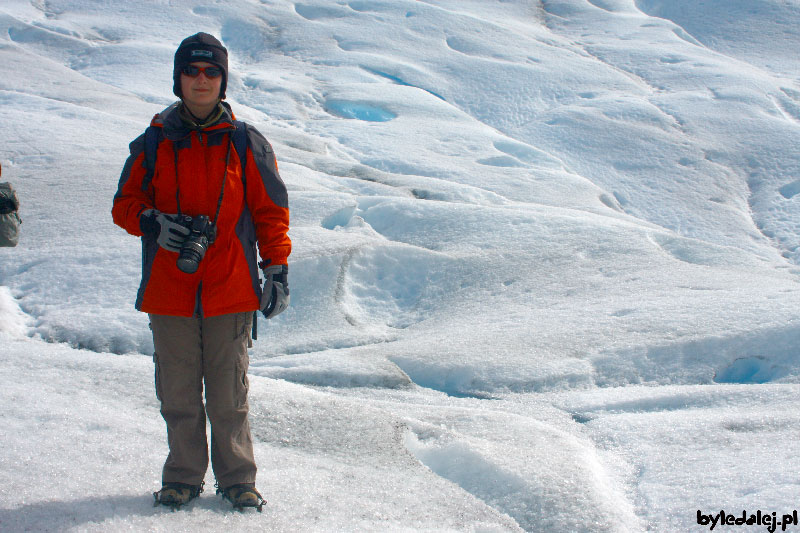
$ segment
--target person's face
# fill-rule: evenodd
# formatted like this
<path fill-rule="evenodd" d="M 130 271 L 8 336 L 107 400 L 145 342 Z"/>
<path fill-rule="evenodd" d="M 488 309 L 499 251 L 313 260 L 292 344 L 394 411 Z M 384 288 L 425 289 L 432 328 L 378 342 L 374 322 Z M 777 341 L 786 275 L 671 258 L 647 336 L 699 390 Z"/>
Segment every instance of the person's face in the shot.
<path fill-rule="evenodd" d="M 211 77 L 207 76 L 206 73 L 201 71 L 195 77 L 182 72 L 180 77 L 183 99 L 191 111 L 198 116 L 201 116 L 204 111 L 210 112 L 218 103 L 222 80 L 222 75 Z M 202 69 L 209 67 L 217 67 L 207 62 L 194 62 L 189 65 Z M 196 111 L 202 113 L 198 115 Z"/>

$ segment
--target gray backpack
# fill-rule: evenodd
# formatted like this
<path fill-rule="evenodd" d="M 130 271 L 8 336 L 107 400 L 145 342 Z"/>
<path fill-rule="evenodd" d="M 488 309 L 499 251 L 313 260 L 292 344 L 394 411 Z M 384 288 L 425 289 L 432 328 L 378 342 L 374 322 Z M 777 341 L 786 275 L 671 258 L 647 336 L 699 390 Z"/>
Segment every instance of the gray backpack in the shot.
<path fill-rule="evenodd" d="M 19 200 L 14 189 L 10 183 L 4 182 L 0 184 L 0 247 L 13 247 L 18 244 L 19 236 L 19 227 L 22 222 L 18 214 L 19 206 Z"/>

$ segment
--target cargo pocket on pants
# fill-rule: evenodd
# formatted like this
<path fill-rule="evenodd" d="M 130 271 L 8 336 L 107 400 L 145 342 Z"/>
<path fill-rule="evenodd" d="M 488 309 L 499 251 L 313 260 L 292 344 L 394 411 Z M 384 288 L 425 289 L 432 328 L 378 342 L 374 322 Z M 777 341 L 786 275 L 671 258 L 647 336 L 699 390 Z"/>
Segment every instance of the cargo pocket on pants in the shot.
<path fill-rule="evenodd" d="M 235 376 L 234 391 L 235 407 L 240 408 L 247 405 L 247 399 L 249 388 L 249 382 L 247 374 L 249 361 L 246 351 L 244 354 L 239 356 L 237 360 Z"/>
<path fill-rule="evenodd" d="M 154 369 L 154 380 L 156 396 L 159 401 L 163 401 L 162 398 L 163 396 L 161 390 L 161 384 L 159 366 L 158 357 L 155 351 L 153 355 Z"/>
<path fill-rule="evenodd" d="M 250 312 L 238 313 L 235 316 L 234 340 L 238 339 L 241 337 L 246 337 L 246 348 L 249 348 L 253 346 L 250 334 L 252 332 L 253 326 L 254 313 Z"/>
<path fill-rule="evenodd" d="M 235 328 L 236 358 L 237 356 L 234 389 L 235 404 L 238 409 L 247 405 L 247 399 L 249 388 L 249 381 L 247 376 L 249 365 L 249 358 L 247 350 L 250 345 L 250 339 L 249 334 L 252 327 L 252 312 L 236 313 Z"/>

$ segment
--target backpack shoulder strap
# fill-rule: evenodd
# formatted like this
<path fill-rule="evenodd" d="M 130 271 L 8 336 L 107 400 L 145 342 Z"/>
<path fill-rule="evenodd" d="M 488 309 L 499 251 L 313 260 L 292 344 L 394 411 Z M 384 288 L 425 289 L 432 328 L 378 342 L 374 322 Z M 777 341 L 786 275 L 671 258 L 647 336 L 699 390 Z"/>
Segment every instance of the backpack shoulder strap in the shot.
<path fill-rule="evenodd" d="M 233 122 L 236 129 L 233 134 L 233 143 L 240 161 L 242 169 L 242 178 L 245 185 L 245 191 L 246 189 L 246 172 L 247 157 L 246 153 L 248 140 L 247 137 L 247 125 L 244 121 L 234 120 Z"/>
<path fill-rule="evenodd" d="M 244 121 L 234 120 L 233 122 L 236 129 L 233 134 L 232 142 L 239 158 L 242 171 L 242 180 L 244 188 L 244 194 L 246 199 L 247 190 L 246 177 L 247 153 L 248 138 L 247 137 L 247 125 Z M 258 318 L 257 317 L 258 311 L 254 311 L 253 318 L 251 336 L 254 341 L 258 338 L 257 329 Z M 253 251 L 255 259 L 255 247 Z M 256 273 L 258 268 L 256 264 Z M 261 281 L 259 277 L 259 286 Z"/>
<path fill-rule="evenodd" d="M 142 192 L 147 190 L 153 178 L 155 169 L 158 148 L 163 136 L 163 128 L 150 125 L 145 131 L 145 140 L 144 149 L 146 173 L 142 182 Z"/>
<path fill-rule="evenodd" d="M 238 120 L 234 120 L 235 131 L 232 134 L 232 142 L 239 158 L 241 169 L 241 175 L 245 205 L 247 205 L 247 178 L 246 174 L 247 162 L 247 148 L 248 144 L 247 123 Z M 255 229 L 252 216 L 248 219 L 253 226 L 253 233 Z M 254 336 L 255 334 L 255 316 L 254 318 Z M 258 261 L 256 260 L 254 254 L 254 261 Z M 255 248 L 252 250 L 255 252 Z"/>

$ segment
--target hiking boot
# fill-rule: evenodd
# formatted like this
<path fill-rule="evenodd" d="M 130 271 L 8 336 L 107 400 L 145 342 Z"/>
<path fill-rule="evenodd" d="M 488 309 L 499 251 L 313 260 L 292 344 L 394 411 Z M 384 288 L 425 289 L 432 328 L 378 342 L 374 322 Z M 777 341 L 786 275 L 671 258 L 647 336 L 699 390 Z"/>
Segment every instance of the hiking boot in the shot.
<path fill-rule="evenodd" d="M 203 482 L 199 485 L 192 485 L 176 482 L 163 483 L 161 490 L 153 493 L 154 499 L 154 506 L 161 505 L 170 506 L 175 510 L 186 504 L 203 492 Z"/>
<path fill-rule="evenodd" d="M 255 488 L 254 483 L 244 483 L 230 486 L 224 489 L 218 488 L 217 493 L 222 494 L 223 498 L 231 502 L 234 508 L 240 511 L 247 507 L 252 507 L 257 508 L 258 512 L 262 512 L 262 507 L 266 502 Z"/>

